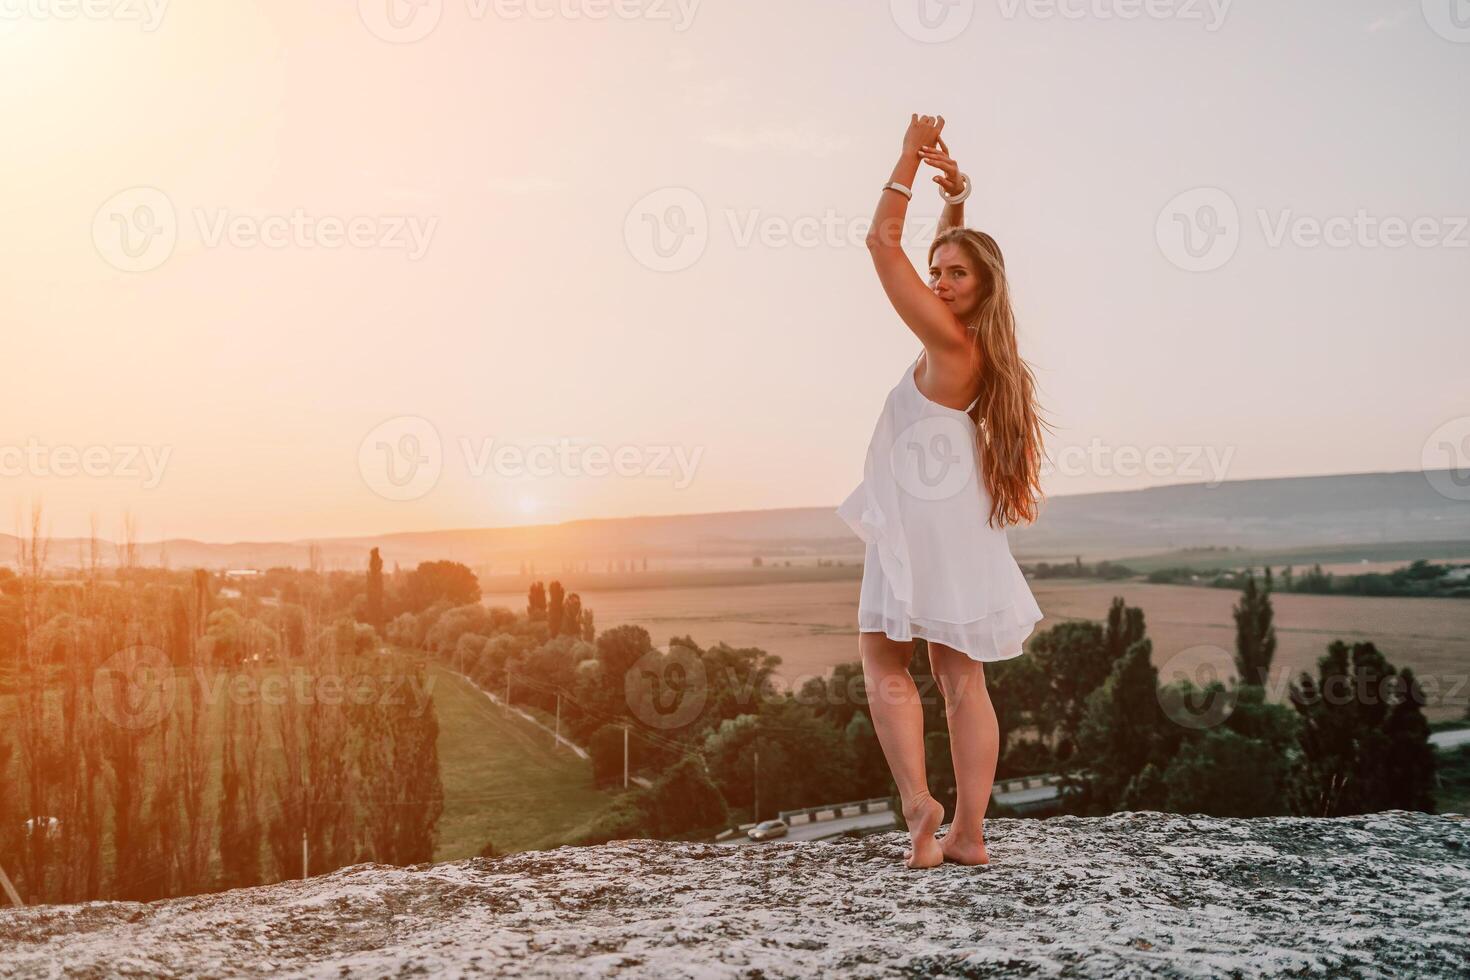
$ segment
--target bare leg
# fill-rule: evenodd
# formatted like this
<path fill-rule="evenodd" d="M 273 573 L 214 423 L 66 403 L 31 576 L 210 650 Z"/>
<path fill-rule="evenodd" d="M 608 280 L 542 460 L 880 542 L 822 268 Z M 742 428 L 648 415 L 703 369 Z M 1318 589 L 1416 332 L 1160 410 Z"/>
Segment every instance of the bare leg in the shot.
<path fill-rule="evenodd" d="M 911 834 L 911 849 L 905 854 L 907 866 L 913 868 L 933 867 L 944 862 L 944 853 L 934 835 L 943 821 L 944 809 L 928 792 L 925 769 L 922 703 L 917 688 L 908 670 L 908 663 L 913 651 L 913 641 L 899 643 L 878 632 L 861 632 L 859 643 L 869 707 L 876 733 L 901 797 L 903 812 Z"/>
<path fill-rule="evenodd" d="M 991 796 L 999 749 L 999 732 L 997 719 L 985 682 L 983 663 L 945 645 L 930 643 L 931 663 L 945 699 L 957 787 L 956 811 L 943 846 L 946 858 L 966 864 L 988 864 L 983 831 L 983 819 Z"/>
<path fill-rule="evenodd" d="M 968 865 L 988 863 L 983 830 L 983 820 L 991 795 L 999 748 L 998 722 L 985 683 L 983 664 L 948 646 L 930 641 L 929 646 L 931 667 L 945 699 L 957 789 L 956 809 L 948 833 L 940 842 L 945 859 Z"/>

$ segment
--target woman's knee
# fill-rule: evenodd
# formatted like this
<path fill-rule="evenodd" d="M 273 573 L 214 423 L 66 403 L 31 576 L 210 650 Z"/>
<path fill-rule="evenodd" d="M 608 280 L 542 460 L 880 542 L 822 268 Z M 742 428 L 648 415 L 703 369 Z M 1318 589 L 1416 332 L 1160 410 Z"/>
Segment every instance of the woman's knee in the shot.
<path fill-rule="evenodd" d="M 928 645 L 931 670 L 947 703 L 953 703 L 971 692 L 985 693 L 984 664 L 947 645 L 930 641 Z"/>
<path fill-rule="evenodd" d="M 859 632 L 859 646 L 860 656 L 865 668 L 871 666 L 889 670 L 900 669 L 907 671 L 912 658 L 915 641 L 900 641 L 892 639 L 882 632 L 865 632 Z"/>

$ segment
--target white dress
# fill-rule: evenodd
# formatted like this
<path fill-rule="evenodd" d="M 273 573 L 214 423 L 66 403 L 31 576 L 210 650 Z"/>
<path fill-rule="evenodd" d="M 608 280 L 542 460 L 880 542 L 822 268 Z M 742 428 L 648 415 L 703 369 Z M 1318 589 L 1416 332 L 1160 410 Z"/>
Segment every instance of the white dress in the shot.
<path fill-rule="evenodd" d="M 935 403 L 921 393 L 914 378 L 918 357 L 887 396 L 867 451 L 863 479 L 836 511 L 867 545 L 859 606 L 859 632 L 882 632 L 898 642 L 920 637 L 952 647 L 979 661 L 1007 660 L 1023 653 L 1023 644 L 1043 615 L 1010 549 L 1004 528 L 986 524 L 992 500 L 977 466 L 976 423 L 964 412 Z"/>

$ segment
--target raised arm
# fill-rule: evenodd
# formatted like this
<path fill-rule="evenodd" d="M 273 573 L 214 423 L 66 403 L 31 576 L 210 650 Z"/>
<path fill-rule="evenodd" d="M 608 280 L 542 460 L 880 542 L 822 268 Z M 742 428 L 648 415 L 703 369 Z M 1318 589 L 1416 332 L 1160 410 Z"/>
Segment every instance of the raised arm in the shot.
<path fill-rule="evenodd" d="M 882 191 L 867 240 L 867 245 L 880 281 L 895 310 L 927 350 L 939 354 L 968 349 L 966 331 L 948 307 L 921 278 L 902 248 L 902 231 L 910 196 L 886 186 Z M 889 180 L 911 188 L 921 160 L 921 149 L 935 144 L 943 125 L 942 117 L 919 116 L 914 114 L 904 138 L 901 154 Z"/>
<path fill-rule="evenodd" d="M 952 159 L 942 137 L 936 137 L 938 147 L 924 147 L 920 149 L 921 160 L 939 169 L 941 173 L 934 176 L 934 180 L 944 194 L 955 196 L 960 194 L 964 186 L 964 179 L 956 162 Z M 964 202 L 953 204 L 946 202 L 939 221 L 937 233 L 941 234 L 949 229 L 964 227 Z"/>

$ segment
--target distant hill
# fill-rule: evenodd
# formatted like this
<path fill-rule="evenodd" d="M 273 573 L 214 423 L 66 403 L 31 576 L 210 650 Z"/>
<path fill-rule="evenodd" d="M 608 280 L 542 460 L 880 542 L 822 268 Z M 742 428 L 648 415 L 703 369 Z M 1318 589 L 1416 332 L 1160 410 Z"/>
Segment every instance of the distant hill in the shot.
<path fill-rule="evenodd" d="M 1023 560 L 1114 558 L 1208 546 L 1268 549 L 1390 542 L 1441 542 L 1470 539 L 1470 502 L 1449 500 L 1430 487 L 1423 471 L 1228 481 L 1212 487 L 1202 483 L 1046 498 L 1037 524 L 1008 530 L 1013 551 Z M 592 571 L 603 571 L 609 562 L 649 560 L 649 569 L 749 566 L 753 557 L 809 563 L 818 558 L 861 559 L 864 547 L 835 513 L 836 504 L 826 507 L 581 520 L 549 525 L 394 533 L 362 537 L 270 542 L 213 543 L 180 538 L 138 544 L 138 559 L 142 564 L 216 568 L 307 567 L 315 543 L 324 568 L 361 568 L 372 546 L 380 547 L 386 563 L 411 567 L 424 560 L 452 559 L 495 573 L 514 573 L 523 560 L 550 571 L 566 563 L 587 563 Z M 51 540 L 50 566 L 77 566 L 88 544 L 81 538 Z M 13 535 L 0 535 L 0 562 L 15 564 L 18 545 Z M 102 560 L 115 565 L 115 545 L 103 541 Z"/>

